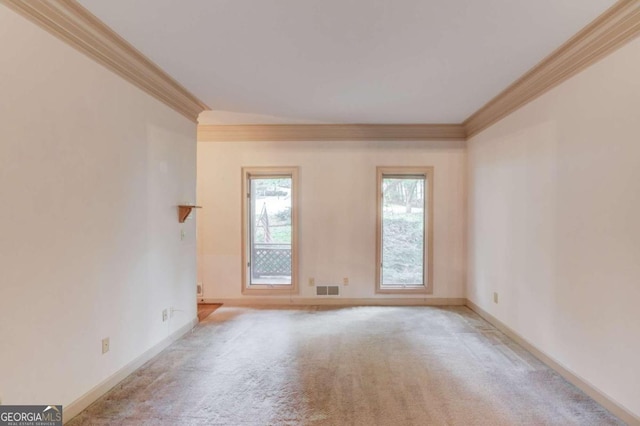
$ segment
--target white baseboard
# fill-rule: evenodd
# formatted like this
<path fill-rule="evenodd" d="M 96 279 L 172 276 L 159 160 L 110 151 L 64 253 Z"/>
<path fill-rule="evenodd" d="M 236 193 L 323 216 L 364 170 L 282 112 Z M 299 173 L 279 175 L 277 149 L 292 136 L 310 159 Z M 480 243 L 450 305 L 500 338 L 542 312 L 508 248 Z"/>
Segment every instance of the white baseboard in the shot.
<path fill-rule="evenodd" d="M 268 297 L 219 298 L 200 298 L 200 303 L 219 303 L 229 306 L 323 306 L 327 305 L 338 306 L 455 306 L 464 306 L 466 302 L 466 298 L 426 298 L 422 297 L 418 298 L 349 298 L 329 297 L 305 298 L 273 297 Z"/>
<path fill-rule="evenodd" d="M 197 317 L 192 320 L 143 353 L 121 369 L 100 383 L 82 396 L 63 408 L 63 423 L 66 423 L 81 412 L 133 372 L 145 363 L 151 359 L 198 324 Z"/>
<path fill-rule="evenodd" d="M 535 346 L 523 337 L 473 302 L 467 299 L 465 305 L 475 312 L 484 319 L 517 343 L 549 367 L 554 370 L 568 381 L 577 387 L 623 421 L 629 425 L 640 425 L 640 418 L 632 413 L 589 382 L 578 375 Z"/>

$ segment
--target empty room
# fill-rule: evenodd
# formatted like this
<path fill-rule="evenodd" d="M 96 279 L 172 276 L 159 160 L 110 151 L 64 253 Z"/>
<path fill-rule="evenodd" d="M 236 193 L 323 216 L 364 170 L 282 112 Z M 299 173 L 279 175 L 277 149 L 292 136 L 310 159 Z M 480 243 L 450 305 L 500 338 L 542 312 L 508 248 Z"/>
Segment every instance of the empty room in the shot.
<path fill-rule="evenodd" d="M 0 426 L 126 425 L 640 425 L 640 69 L 640 0 L 0 0 L 0 327 Z"/>

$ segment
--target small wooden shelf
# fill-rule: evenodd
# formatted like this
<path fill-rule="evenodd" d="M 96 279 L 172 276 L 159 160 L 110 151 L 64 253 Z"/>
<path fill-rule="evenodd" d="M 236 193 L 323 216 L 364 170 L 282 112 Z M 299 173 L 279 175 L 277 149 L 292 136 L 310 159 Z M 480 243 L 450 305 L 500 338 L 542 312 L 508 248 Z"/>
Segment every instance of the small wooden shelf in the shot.
<path fill-rule="evenodd" d="M 187 205 L 178 205 L 178 214 L 179 222 L 183 224 L 191 212 L 193 208 L 202 208 L 201 206 Z"/>

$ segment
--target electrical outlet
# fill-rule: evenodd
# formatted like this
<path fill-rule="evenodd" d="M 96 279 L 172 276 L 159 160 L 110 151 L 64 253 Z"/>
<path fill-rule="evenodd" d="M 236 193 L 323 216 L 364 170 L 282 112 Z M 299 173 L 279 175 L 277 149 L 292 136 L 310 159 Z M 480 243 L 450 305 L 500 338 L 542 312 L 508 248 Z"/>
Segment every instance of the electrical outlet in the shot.
<path fill-rule="evenodd" d="M 495 292 L 493 294 L 493 299 L 494 303 L 496 303 L 497 305 L 498 301 L 498 294 L 499 293 Z"/>
<path fill-rule="evenodd" d="M 108 337 L 103 339 L 102 340 L 102 354 L 109 352 L 110 348 L 110 342 Z"/>
<path fill-rule="evenodd" d="M 166 309 L 165 308 L 162 312 L 162 321 L 165 322 L 168 320 L 168 310 Z"/>
<path fill-rule="evenodd" d="M 310 286 L 315 286 L 315 280 L 312 276 L 310 279 L 309 277 L 308 284 Z"/>
<path fill-rule="evenodd" d="M 349 284 L 349 279 L 348 277 L 344 277 L 343 280 L 343 284 L 344 286 L 348 286 Z"/>

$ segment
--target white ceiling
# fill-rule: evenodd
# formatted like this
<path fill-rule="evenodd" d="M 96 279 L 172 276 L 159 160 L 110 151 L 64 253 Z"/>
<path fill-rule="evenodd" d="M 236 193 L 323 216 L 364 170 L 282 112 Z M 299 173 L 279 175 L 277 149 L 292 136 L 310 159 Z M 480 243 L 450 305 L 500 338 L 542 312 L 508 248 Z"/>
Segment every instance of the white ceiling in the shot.
<path fill-rule="evenodd" d="M 294 121 L 341 123 L 454 123 L 462 121 L 613 4 L 615 0 L 187 0 L 78 0 L 87 8 L 212 108 L 249 114 L 290 117 Z"/>

